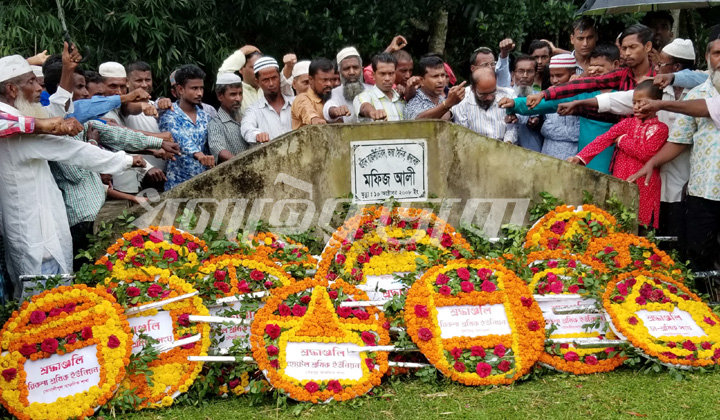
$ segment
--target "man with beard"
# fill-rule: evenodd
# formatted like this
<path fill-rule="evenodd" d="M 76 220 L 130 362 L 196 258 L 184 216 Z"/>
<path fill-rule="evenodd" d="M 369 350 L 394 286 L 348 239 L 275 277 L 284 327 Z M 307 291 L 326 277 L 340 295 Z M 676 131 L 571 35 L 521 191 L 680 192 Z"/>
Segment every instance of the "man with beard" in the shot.
<path fill-rule="evenodd" d="M 498 106 L 498 101 L 503 98 L 514 98 L 516 94 L 509 88 L 498 87 L 495 72 L 494 66 L 477 68 L 472 74 L 472 95 L 467 97 L 459 104 L 452 108 L 455 122 L 485 137 L 514 144 L 518 142 L 516 124 L 507 124 L 505 121 L 506 111 Z"/>
<path fill-rule="evenodd" d="M 363 122 L 384 120 L 385 121 L 399 121 L 403 120 L 404 114 L 405 102 L 397 91 L 393 87 L 396 77 L 396 71 L 397 61 L 394 55 L 386 53 L 382 53 L 373 57 L 371 65 L 374 72 L 375 86 L 369 90 L 358 95 L 353 102 L 353 107 L 358 117 L 358 121 Z"/>
<path fill-rule="evenodd" d="M 304 93 L 297 95 L 291 107 L 292 123 L 291 125 L 293 130 L 297 129 L 303 126 L 313 124 L 326 124 L 326 120 L 323 117 L 323 108 L 326 101 L 330 99 L 332 88 L 333 79 L 335 75 L 334 67 L 332 62 L 326 58 L 317 58 L 312 61 L 309 68 L 310 84 L 310 89 Z"/>
<path fill-rule="evenodd" d="M 179 99 L 170 110 L 164 112 L 159 121 L 159 127 L 161 131 L 169 131 L 180 146 L 181 154 L 173 161 L 168 162 L 165 187 L 166 191 L 215 166 L 215 158 L 209 154 L 207 142 L 207 128 L 209 120 L 208 114 L 201 107 L 204 88 L 204 81 L 205 73 L 195 65 L 183 65 L 175 73 L 175 88 Z"/>
<path fill-rule="evenodd" d="M 424 57 L 419 61 L 419 71 L 422 78 L 422 82 L 414 98 L 409 101 L 405 109 L 404 116 L 406 120 L 423 119 L 442 119 L 449 120 L 453 117 L 450 112 L 451 108 L 461 102 L 465 96 L 465 82 L 462 83 L 449 89 L 447 99 L 444 95 L 447 75 L 443 61 L 439 56 L 431 54 Z"/>
<path fill-rule="evenodd" d="M 353 106 L 353 101 L 357 95 L 373 87 L 361 81 L 362 69 L 362 64 L 360 55 L 354 47 L 346 47 L 337 54 L 337 60 L 340 72 L 341 86 L 337 87 L 332 90 L 331 98 L 325 104 L 323 110 L 323 117 L 329 122 L 334 122 L 355 123 L 357 120 Z"/>
<path fill-rule="evenodd" d="M 668 141 L 659 152 L 652 157 L 639 172 L 629 178 L 630 183 L 644 176 L 647 185 L 654 169 L 659 167 L 680 155 L 691 144 L 690 177 L 687 192 L 686 206 L 687 214 L 691 217 L 686 217 L 687 252 L 691 268 L 696 271 L 713 270 L 718 251 L 718 234 L 720 234 L 720 128 L 709 118 L 699 118 L 683 115 L 677 117 L 671 130 Z M 691 90 L 686 96 L 686 101 L 714 99 L 720 96 L 720 38 L 716 34 L 707 45 L 706 54 L 710 75 L 707 81 Z"/>
<path fill-rule="evenodd" d="M 259 143 L 265 143 L 291 131 L 291 108 L 294 98 L 283 95 L 280 87 L 281 77 L 277 61 L 270 57 L 264 57 L 256 62 L 256 71 L 255 76 L 263 93 L 262 97 L 247 109 L 242 119 L 241 128 L 241 134 L 245 141 L 253 145 Z"/>
<path fill-rule="evenodd" d="M 210 151 L 218 164 L 231 159 L 235 155 L 248 149 L 248 144 L 242 139 L 239 110 L 242 100 L 242 79 L 234 73 L 222 73 L 217 76 L 215 87 L 215 92 L 220 103 L 217 116 L 208 123 L 208 140 Z"/>
<path fill-rule="evenodd" d="M 78 166 L 89 170 L 117 173 L 127 169 L 134 164 L 140 166 L 144 164 L 141 158 L 132 159 L 123 152 L 112 153 L 91 145 L 64 137 L 30 134 L 23 134 L 0 139 L 0 208 L 2 227 L 9 272 L 15 286 L 15 298 L 22 294 L 22 287 L 18 280 L 20 275 L 33 274 L 59 274 L 72 272 L 72 243 L 63 198 L 54 181 L 47 160 Z M 39 102 L 41 88 L 27 62 L 20 55 L 0 58 L 0 111 L 17 116 L 46 117 L 47 113 Z M 70 120 L 75 125 L 72 134 L 80 132 L 82 128 L 76 120 Z"/>

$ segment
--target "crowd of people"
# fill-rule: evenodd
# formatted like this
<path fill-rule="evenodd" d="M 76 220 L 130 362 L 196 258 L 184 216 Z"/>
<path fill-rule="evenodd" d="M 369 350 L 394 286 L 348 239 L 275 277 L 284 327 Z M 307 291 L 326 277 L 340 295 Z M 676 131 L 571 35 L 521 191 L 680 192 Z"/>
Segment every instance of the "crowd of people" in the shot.
<path fill-rule="evenodd" d="M 71 273 L 82 260 L 72 260 L 78 250 L 86 248 L 98 213 L 107 198 L 140 203 L 144 199 L 137 194 L 148 187 L 165 192 L 238 154 L 307 125 L 431 119 L 451 120 L 481 135 L 603 172 L 639 184 L 639 223 L 664 235 L 676 236 L 696 270 L 713 268 L 720 231 L 720 34 L 713 28 L 707 45 L 697 46 L 689 39 L 673 38 L 671 14 L 657 11 L 625 29 L 612 44 L 599 44 L 595 21 L 586 17 L 575 20 L 570 31 L 571 52 L 559 48 L 546 40 L 534 40 L 524 53 L 516 51 L 513 39 L 500 41 L 497 57 L 492 47 L 478 47 L 469 58 L 469 80 L 459 83 L 453 71 L 439 54 L 426 54 L 416 61 L 405 49 L 408 40 L 399 35 L 365 67 L 359 51 L 352 46 L 341 49 L 333 61 L 324 57 L 300 62 L 294 54 L 286 54 L 280 62 L 248 44 L 228 57 L 212 80 L 195 64 L 184 64 L 169 75 L 171 97 L 152 98 L 155 80 L 150 66 L 143 61 L 98 63 L 97 71 L 79 68 L 83 59 L 75 46 L 65 43 L 62 55 L 0 58 L 0 209 L 7 281 L 0 293 L 21 294 L 20 275 Z M 220 107 L 203 103 L 205 84 L 211 81 Z M 707 71 L 696 70 L 696 47 L 706 55 Z"/>

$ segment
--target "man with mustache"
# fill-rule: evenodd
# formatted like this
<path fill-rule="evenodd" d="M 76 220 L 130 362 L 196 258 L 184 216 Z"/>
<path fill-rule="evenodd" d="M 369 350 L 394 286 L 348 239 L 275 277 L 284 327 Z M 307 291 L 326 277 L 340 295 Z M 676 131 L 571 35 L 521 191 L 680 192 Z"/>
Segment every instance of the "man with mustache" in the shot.
<path fill-rule="evenodd" d="M 364 122 L 375 121 L 399 121 L 403 120 L 405 103 L 400 94 L 393 88 L 396 78 L 397 60 L 393 55 L 386 53 L 382 53 L 373 57 L 371 64 L 376 85 L 369 90 L 358 95 L 353 102 L 353 107 L 358 117 L 358 121 Z"/>
<path fill-rule="evenodd" d="M 405 111 L 405 120 L 422 119 L 430 119 L 430 118 L 450 120 L 452 116 L 449 109 L 461 102 L 465 96 L 465 82 L 462 83 L 449 89 L 447 99 L 444 94 L 446 85 L 447 75 L 443 61 L 439 56 L 430 54 L 422 58 L 419 63 L 419 70 L 422 81 L 419 88 L 416 93 L 415 97 L 408 102 Z"/>
<path fill-rule="evenodd" d="M 243 98 L 242 79 L 234 73 L 222 73 L 217 76 L 215 87 L 215 92 L 220 104 L 217 115 L 208 124 L 208 142 L 211 154 L 215 157 L 218 164 L 228 160 L 239 153 L 248 149 L 249 145 L 243 138 L 241 134 L 240 116 L 239 112 Z"/>
<path fill-rule="evenodd" d="M 337 87 L 332 90 L 331 98 L 325 104 L 323 110 L 323 116 L 329 122 L 336 122 L 353 123 L 357 122 L 353 105 L 353 101 L 359 94 L 372 88 L 372 86 L 362 82 L 362 61 L 359 52 L 353 47 L 346 47 L 338 53 L 336 57 L 339 69 L 341 82 L 341 86 Z"/>
<path fill-rule="evenodd" d="M 241 123 L 241 132 L 245 141 L 253 145 L 268 142 L 290 131 L 292 118 L 291 109 L 294 98 L 283 94 L 281 88 L 281 76 L 277 61 L 270 57 L 263 57 L 255 62 L 255 76 L 264 95 L 246 110 Z"/>
<path fill-rule="evenodd" d="M 297 95 L 291 107 L 292 123 L 292 129 L 294 130 L 306 125 L 315 124 L 327 124 L 326 120 L 323 117 L 323 109 L 325 102 L 330 99 L 335 73 L 333 62 L 326 58 L 317 58 L 312 61 L 309 68 L 310 84 L 310 88 L 304 93 Z"/>

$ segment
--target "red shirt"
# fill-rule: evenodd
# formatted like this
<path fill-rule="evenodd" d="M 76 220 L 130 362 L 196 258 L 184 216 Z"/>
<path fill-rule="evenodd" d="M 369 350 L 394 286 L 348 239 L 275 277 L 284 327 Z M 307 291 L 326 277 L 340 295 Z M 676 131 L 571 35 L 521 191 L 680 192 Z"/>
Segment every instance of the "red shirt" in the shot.
<path fill-rule="evenodd" d="M 573 80 L 561 85 L 549 87 L 544 93 L 544 97 L 546 101 L 571 97 L 584 92 L 592 92 L 605 89 L 612 89 L 620 91 L 626 91 L 634 89 L 637 85 L 634 74 L 630 68 L 622 68 L 613 71 L 601 76 L 581 78 Z M 653 77 L 657 75 L 651 63 L 650 69 L 646 76 Z"/>

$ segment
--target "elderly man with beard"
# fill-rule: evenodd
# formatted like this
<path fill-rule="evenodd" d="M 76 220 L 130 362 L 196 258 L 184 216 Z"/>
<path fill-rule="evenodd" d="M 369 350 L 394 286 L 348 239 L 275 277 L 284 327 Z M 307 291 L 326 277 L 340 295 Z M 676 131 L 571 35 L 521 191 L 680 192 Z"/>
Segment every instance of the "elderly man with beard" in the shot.
<path fill-rule="evenodd" d="M 409 101 L 406 107 L 404 116 L 406 120 L 423 119 L 442 119 L 449 120 L 453 117 L 450 112 L 451 108 L 461 102 L 465 96 L 465 82 L 462 83 L 449 89 L 447 99 L 444 95 L 447 75 L 443 61 L 439 56 L 431 54 L 424 57 L 419 61 L 419 70 L 422 81 L 420 86 L 416 93 L 415 97 Z"/>
<path fill-rule="evenodd" d="M 688 146 L 692 146 L 690 164 L 690 177 L 687 192 L 686 206 L 688 217 L 686 217 L 687 252 L 692 270 L 700 271 L 713 269 L 718 253 L 718 234 L 720 234 L 720 128 L 709 118 L 699 118 L 683 115 L 677 117 L 671 129 L 668 141 L 658 153 L 653 156 L 639 172 L 629 178 L 630 183 L 644 176 L 647 185 L 654 169 L 659 167 L 680 155 Z M 710 75 L 707 81 L 693 89 L 686 96 L 685 101 L 716 99 L 720 94 L 720 38 L 716 35 L 707 45 L 706 54 Z"/>
<path fill-rule="evenodd" d="M 255 76 L 264 95 L 246 110 L 241 123 L 241 133 L 245 141 L 253 145 L 259 143 L 265 143 L 291 131 L 291 106 L 295 98 L 283 95 L 280 87 L 281 83 L 281 77 L 277 61 L 270 57 L 263 57 L 255 62 Z"/>
<path fill-rule="evenodd" d="M 234 73 L 222 73 L 217 76 L 215 87 L 215 92 L 220 103 L 217 116 L 208 123 L 208 141 L 211 154 L 215 157 L 217 164 L 221 163 L 248 149 L 249 145 L 244 140 L 241 134 L 240 116 L 239 112 L 242 100 L 242 79 Z"/>
<path fill-rule="evenodd" d="M 361 79 L 362 73 L 362 62 L 359 52 L 353 47 L 346 47 L 337 54 L 337 60 L 340 72 L 341 86 L 337 87 L 332 90 L 331 98 L 325 104 L 323 110 L 323 115 L 326 120 L 331 123 L 336 122 L 353 123 L 357 122 L 353 102 L 357 95 L 372 88 L 372 85 L 364 84 Z"/>
<path fill-rule="evenodd" d="M 312 61 L 309 68 L 310 84 L 310 88 L 306 92 L 296 96 L 291 108 L 291 114 L 292 118 L 291 125 L 294 130 L 306 125 L 327 123 L 323 116 L 323 108 L 326 101 L 330 99 L 335 73 L 333 62 L 326 58 L 317 58 Z"/>
<path fill-rule="evenodd" d="M 503 98 L 515 98 L 514 92 L 509 88 L 498 87 L 494 68 L 492 66 L 476 68 L 472 74 L 472 95 L 468 96 L 459 104 L 452 108 L 455 122 L 485 137 L 514 144 L 518 143 L 516 124 L 509 124 L 505 122 L 506 111 L 498 106 L 498 102 Z"/>
<path fill-rule="evenodd" d="M 0 138 L 0 202 L 3 236 L 6 247 L 6 259 L 11 277 L 15 282 L 15 296 L 19 297 L 23 291 L 17 277 L 27 274 L 53 274 L 68 273 L 72 272 L 72 243 L 63 198 L 54 181 L 48 163 L 52 161 L 78 166 L 90 170 L 117 174 L 135 164 L 141 167 L 144 163 L 141 158 L 133 159 L 122 152 L 112 153 L 91 145 L 64 137 L 30 134 Z M 27 62 L 20 56 L 0 57 L 0 111 L 18 116 L 46 117 L 46 111 L 38 101 L 42 90 Z M 72 120 L 76 125 L 73 134 L 83 130 L 77 120 Z"/>

